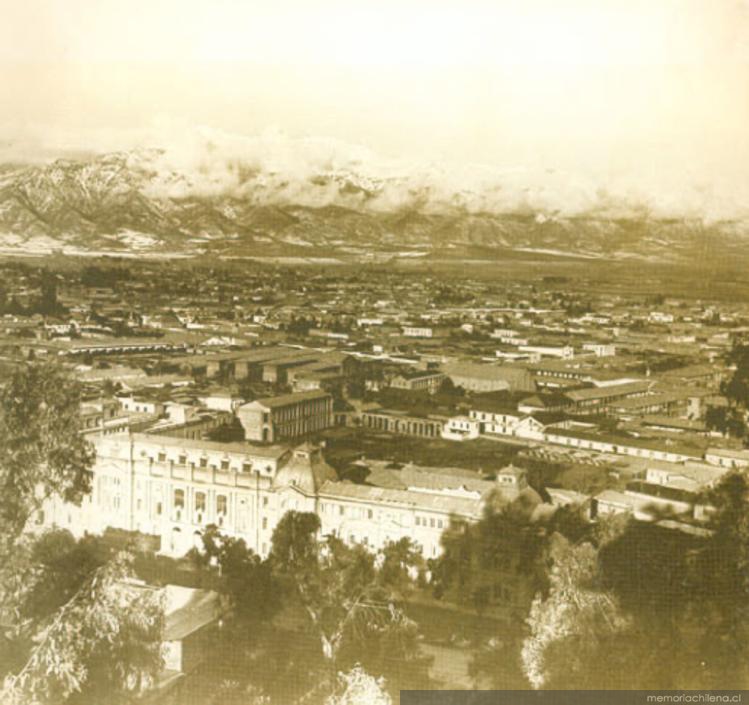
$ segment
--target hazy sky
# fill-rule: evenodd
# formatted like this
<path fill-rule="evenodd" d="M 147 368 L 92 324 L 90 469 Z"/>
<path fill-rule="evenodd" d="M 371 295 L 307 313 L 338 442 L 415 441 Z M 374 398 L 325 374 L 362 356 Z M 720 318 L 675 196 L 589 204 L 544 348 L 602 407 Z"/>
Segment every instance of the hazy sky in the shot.
<path fill-rule="evenodd" d="M 486 163 L 506 168 L 553 168 L 607 179 L 622 173 L 652 183 L 685 181 L 729 199 L 743 198 L 749 177 L 749 0 L 381 0 L 377 2 L 309 0 L 0 0 L 0 143 L 5 155 L 67 147 L 119 148 L 163 139 L 184 126 L 203 125 L 241 134 L 256 134 L 272 128 L 294 135 L 321 135 L 361 144 L 389 157 Z"/>

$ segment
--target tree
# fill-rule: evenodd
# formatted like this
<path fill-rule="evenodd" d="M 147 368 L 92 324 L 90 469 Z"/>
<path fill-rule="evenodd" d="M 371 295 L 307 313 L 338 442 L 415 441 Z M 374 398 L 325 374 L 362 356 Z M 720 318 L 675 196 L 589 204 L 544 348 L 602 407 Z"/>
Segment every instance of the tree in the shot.
<path fill-rule="evenodd" d="M 163 625 L 163 609 L 159 592 L 130 584 L 132 557 L 122 552 L 113 560 L 96 569 L 64 605 L 47 618 L 33 625 L 30 637 L 31 649 L 23 666 L 5 679 L 0 698 L 7 705 L 37 704 L 42 705 L 97 705 L 103 702 L 117 703 L 143 692 L 153 684 L 162 667 L 161 640 Z"/>
<path fill-rule="evenodd" d="M 13 543 L 22 531 L 31 515 L 42 507 L 45 500 L 54 495 L 78 504 L 90 488 L 90 470 L 94 456 L 92 448 L 80 434 L 80 387 L 72 381 L 61 367 L 52 363 L 24 363 L 0 389 L 0 486 L 3 498 L 0 508 L 0 533 L 5 550 L 0 545 L 0 555 L 7 553 L 8 545 Z"/>
<path fill-rule="evenodd" d="M 715 489 L 708 493 L 706 499 L 716 510 L 709 523 L 713 533 L 694 557 L 695 597 L 698 606 L 695 613 L 704 629 L 703 651 L 709 654 L 707 678 L 711 679 L 707 687 L 749 687 L 749 673 L 745 665 L 749 657 L 747 646 L 749 640 L 749 479 L 745 473 L 733 471 L 725 476 Z"/>
<path fill-rule="evenodd" d="M 451 378 L 446 376 L 441 382 L 438 392 L 441 395 L 452 397 L 461 397 L 465 396 L 465 390 L 460 386 L 455 385 Z"/>
<path fill-rule="evenodd" d="M 705 423 L 708 430 L 716 430 L 723 434 L 734 438 L 741 439 L 747 435 L 747 430 L 745 420 L 745 413 L 734 407 L 716 407 L 709 407 L 705 414 Z"/>
<path fill-rule="evenodd" d="M 360 663 L 378 676 L 394 668 L 397 675 L 395 681 L 402 687 L 405 678 L 419 679 L 424 676 L 427 662 L 418 655 L 418 627 L 403 612 L 392 589 L 383 581 L 372 554 L 360 545 L 348 546 L 334 536 L 319 538 L 320 521 L 316 514 L 287 512 L 277 526 L 272 539 L 271 560 L 276 571 L 305 612 L 319 641 L 329 680 L 333 679 L 340 663 Z"/>
<path fill-rule="evenodd" d="M 735 368 L 731 379 L 723 383 L 722 388 L 722 393 L 737 405 L 745 410 L 749 407 L 749 345 L 738 345 L 730 353 L 729 360 L 734 364 Z"/>
<path fill-rule="evenodd" d="M 361 666 L 357 665 L 347 673 L 338 673 L 338 684 L 337 691 L 329 696 L 324 705 L 392 705 L 392 700 L 385 689 L 383 679 L 377 679 L 367 674 Z"/>
<path fill-rule="evenodd" d="M 534 594 L 545 587 L 543 559 L 546 541 L 543 528 L 530 521 L 529 515 L 517 506 L 510 504 L 499 508 L 489 506 L 481 520 L 474 524 L 453 521 L 442 537 L 443 552 L 436 564 L 434 580 L 435 594 L 456 604 L 472 606 L 479 613 L 497 604 L 501 604 L 511 619 L 522 622 L 526 615 Z"/>
<path fill-rule="evenodd" d="M 111 552 L 98 537 L 86 536 L 77 541 L 67 530 L 49 530 L 27 546 L 28 552 L 26 558 L 33 570 L 24 572 L 25 578 L 21 592 L 14 596 L 6 594 L 5 606 L 14 605 L 20 619 L 36 621 L 47 618 L 69 601 L 91 575 L 111 557 Z"/>
<path fill-rule="evenodd" d="M 217 575 L 215 587 L 225 594 L 228 599 L 233 615 L 232 623 L 245 632 L 263 622 L 270 622 L 282 607 L 282 593 L 281 586 L 272 571 L 270 561 L 264 561 L 246 546 L 245 540 L 223 535 L 216 525 L 208 525 L 202 535 L 202 550 L 194 549 L 190 552 L 190 557 L 197 566 L 215 571 Z"/>
<path fill-rule="evenodd" d="M 734 365 L 734 371 L 730 379 L 721 383 L 721 392 L 727 397 L 729 404 L 728 408 L 721 408 L 709 409 L 706 415 L 706 424 L 709 429 L 713 429 L 736 438 L 745 438 L 747 434 L 746 421 L 749 410 L 749 345 L 738 345 L 730 352 L 729 361 Z"/>
<path fill-rule="evenodd" d="M 413 541 L 407 536 L 395 542 L 388 542 L 378 557 L 379 564 L 379 579 L 403 599 L 412 592 L 415 582 L 423 573 L 426 567 L 421 552 Z"/>
<path fill-rule="evenodd" d="M 57 276 L 46 270 L 42 270 L 40 286 L 41 292 L 40 299 L 37 308 L 38 312 L 44 315 L 54 315 L 60 312 L 61 307 L 57 298 Z"/>
<path fill-rule="evenodd" d="M 521 655 L 526 676 L 534 689 L 548 686 L 549 682 L 563 681 L 566 687 L 586 687 L 575 680 L 587 676 L 608 675 L 591 668 L 591 659 L 609 637 L 624 632 L 629 624 L 615 596 L 602 588 L 595 547 L 588 543 L 573 545 L 558 535 L 552 543 L 551 559 L 554 563 L 549 575 L 550 587 L 547 596 L 538 595 L 533 603 L 528 620 L 530 632 L 523 645 Z"/>
<path fill-rule="evenodd" d="M 668 689 L 682 687 L 706 688 L 702 664 L 704 660 L 699 635 L 701 629 L 694 619 L 697 589 L 692 557 L 703 541 L 683 532 L 633 520 L 615 523 L 611 518 L 606 524 L 597 526 L 601 580 L 606 590 L 615 595 L 621 607 L 629 616 L 630 625 L 626 632 L 615 635 L 615 646 L 602 648 L 592 657 L 600 672 L 608 673 L 608 687 L 620 687 L 609 683 L 617 678 L 622 687 Z"/>

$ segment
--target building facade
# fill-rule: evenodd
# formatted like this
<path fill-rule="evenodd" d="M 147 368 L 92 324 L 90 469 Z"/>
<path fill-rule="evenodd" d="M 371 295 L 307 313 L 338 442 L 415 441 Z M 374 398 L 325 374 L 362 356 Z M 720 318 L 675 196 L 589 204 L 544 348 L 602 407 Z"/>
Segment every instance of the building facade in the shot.
<path fill-rule="evenodd" d="M 362 485 L 338 481 L 336 472 L 325 462 L 319 448 L 306 443 L 293 449 L 285 446 L 253 446 L 242 443 L 218 443 L 144 434 L 121 434 L 94 438 L 97 456 L 93 471 L 92 491 L 78 507 L 58 499 L 48 501 L 35 520 L 37 527 L 61 527 L 80 537 L 86 532 L 98 534 L 110 528 L 160 537 L 160 553 L 179 557 L 200 544 L 203 530 L 213 523 L 224 533 L 243 539 L 250 548 L 264 558 L 269 554 L 273 530 L 287 511 L 314 512 L 321 518 L 321 534 L 338 536 L 346 542 L 362 544 L 374 551 L 408 536 L 416 542 L 426 558 L 440 555 L 442 533 L 453 520 L 477 521 L 487 501 L 499 495 L 510 501 L 528 485 L 515 468 L 498 471 L 496 481 L 447 477 L 436 480 L 432 473 L 411 471 L 397 487 Z"/>
<path fill-rule="evenodd" d="M 245 436 L 248 441 L 275 443 L 285 439 L 295 439 L 330 427 L 334 424 L 332 396 L 321 390 L 303 392 L 261 399 L 242 405 L 237 411 L 237 415 L 245 431 Z"/>

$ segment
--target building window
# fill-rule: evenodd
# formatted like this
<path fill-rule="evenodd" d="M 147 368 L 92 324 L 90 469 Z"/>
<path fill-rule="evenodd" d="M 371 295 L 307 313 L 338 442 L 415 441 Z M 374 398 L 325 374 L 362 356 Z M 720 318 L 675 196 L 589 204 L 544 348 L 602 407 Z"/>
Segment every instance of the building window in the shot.
<path fill-rule="evenodd" d="M 200 467 L 202 468 L 206 468 L 208 463 L 208 459 L 206 457 L 202 457 L 201 459 L 200 457 Z"/>
<path fill-rule="evenodd" d="M 251 472 L 252 468 L 251 463 L 249 462 L 244 462 L 242 465 L 242 472 L 249 473 Z"/>
<path fill-rule="evenodd" d="M 205 512 L 206 502 L 206 496 L 204 492 L 197 492 L 195 495 L 195 507 L 196 511 L 201 512 Z"/>
<path fill-rule="evenodd" d="M 416 516 L 415 520 L 415 524 L 416 526 L 420 526 L 421 522 L 421 520 L 419 516 Z"/>
<path fill-rule="evenodd" d="M 262 520 L 262 527 L 264 530 L 267 529 L 268 524 L 267 517 L 264 517 Z"/>
<path fill-rule="evenodd" d="M 373 519 L 373 510 L 369 509 L 368 508 L 367 513 L 368 519 Z"/>
<path fill-rule="evenodd" d="M 183 509 L 185 501 L 184 489 L 174 489 L 174 505 L 175 509 Z"/>
<path fill-rule="evenodd" d="M 227 514 L 227 497 L 224 495 L 217 495 L 216 500 L 216 512 L 219 514 Z"/>
<path fill-rule="evenodd" d="M 166 462 L 166 454 L 162 452 L 161 451 L 158 455 L 158 462 Z"/>
<path fill-rule="evenodd" d="M 161 516 L 162 512 L 162 504 L 161 502 L 157 502 L 156 507 L 156 514 L 157 516 Z"/>
<path fill-rule="evenodd" d="M 230 460 L 226 459 L 221 461 L 221 470 L 228 471 L 229 469 L 229 461 Z"/>
<path fill-rule="evenodd" d="M 263 499 L 263 507 L 267 507 L 268 505 L 269 500 L 267 496 L 264 496 Z"/>
<path fill-rule="evenodd" d="M 188 464 L 187 463 L 187 456 L 185 455 L 180 455 L 178 460 L 179 464 L 184 465 Z"/>
<path fill-rule="evenodd" d="M 344 506 L 340 505 L 342 506 L 339 506 L 339 515 L 342 516 L 344 515 L 345 511 Z"/>

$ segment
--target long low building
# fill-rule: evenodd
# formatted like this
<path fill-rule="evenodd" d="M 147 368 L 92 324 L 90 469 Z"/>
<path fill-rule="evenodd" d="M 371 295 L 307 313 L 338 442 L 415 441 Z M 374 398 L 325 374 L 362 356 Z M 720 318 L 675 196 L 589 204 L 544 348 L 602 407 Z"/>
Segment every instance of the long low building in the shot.
<path fill-rule="evenodd" d="M 558 425 L 547 426 L 543 434 L 543 438 L 546 442 L 573 448 L 609 454 L 615 454 L 674 463 L 681 463 L 692 460 L 700 460 L 705 452 L 697 447 L 649 439 L 645 439 L 592 432 L 571 427 L 566 428 Z"/>
<path fill-rule="evenodd" d="M 362 426 L 370 430 L 427 438 L 439 438 L 449 417 L 434 415 L 423 417 L 396 410 L 379 408 L 362 412 L 361 417 Z"/>
<path fill-rule="evenodd" d="M 444 364 L 442 370 L 455 385 L 472 392 L 515 391 L 524 391 L 533 392 L 536 388 L 532 375 L 525 367 L 518 365 L 495 365 L 461 361 Z"/>
<path fill-rule="evenodd" d="M 563 392 L 569 402 L 568 411 L 572 413 L 606 413 L 612 405 L 621 404 L 630 399 L 646 397 L 651 393 L 655 383 L 645 381 L 635 381 L 609 386 L 587 388 Z"/>

